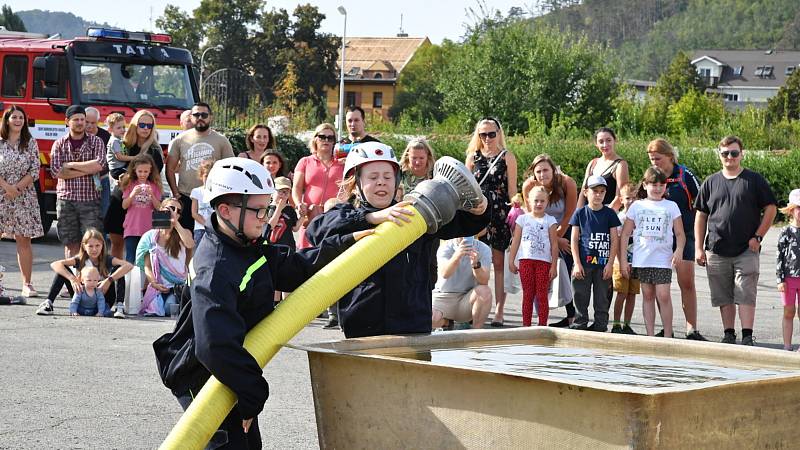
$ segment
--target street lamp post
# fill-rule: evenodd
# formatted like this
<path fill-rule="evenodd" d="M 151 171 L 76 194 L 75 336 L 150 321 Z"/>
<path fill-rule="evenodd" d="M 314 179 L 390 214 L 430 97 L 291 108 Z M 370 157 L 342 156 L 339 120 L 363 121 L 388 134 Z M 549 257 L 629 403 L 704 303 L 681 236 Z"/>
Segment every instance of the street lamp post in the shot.
<path fill-rule="evenodd" d="M 344 85 L 344 77 L 346 38 L 347 10 L 342 6 L 337 7 L 338 12 L 344 16 L 344 26 L 342 38 L 341 61 L 340 69 L 339 104 L 339 121 L 338 125 L 339 136 L 343 137 L 343 128 L 345 119 L 344 112 L 344 100 L 345 96 Z"/>
<path fill-rule="evenodd" d="M 200 89 L 201 101 L 203 98 L 203 88 L 204 66 L 204 58 L 206 54 L 209 50 L 223 50 L 223 45 L 214 45 L 216 46 L 211 46 L 207 48 L 203 51 L 201 55 L 200 70 L 199 91 Z"/>

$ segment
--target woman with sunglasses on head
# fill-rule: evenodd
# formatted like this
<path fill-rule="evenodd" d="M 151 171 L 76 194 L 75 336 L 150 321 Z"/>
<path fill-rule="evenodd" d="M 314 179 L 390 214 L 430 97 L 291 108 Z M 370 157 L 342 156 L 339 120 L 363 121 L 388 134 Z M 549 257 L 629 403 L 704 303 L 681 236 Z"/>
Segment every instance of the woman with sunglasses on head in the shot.
<path fill-rule="evenodd" d="M 263 156 L 268 150 L 277 148 L 276 140 L 271 130 L 267 125 L 259 123 L 254 125 L 248 129 L 245 139 L 247 150 L 238 154 L 239 157 L 247 158 L 257 161 L 261 161 Z"/>
<path fill-rule="evenodd" d="M 467 149 L 466 166 L 473 173 L 489 203 L 491 219 L 484 235 L 479 238 L 492 248 L 492 259 L 494 275 L 496 307 L 491 325 L 495 327 L 502 327 L 504 322 L 504 307 L 505 299 L 504 276 L 505 252 L 511 242 L 511 232 L 505 221 L 510 210 L 510 200 L 517 192 L 517 162 L 514 154 L 506 149 L 504 134 L 500 123 L 496 118 L 487 117 L 478 121 Z"/>
<path fill-rule="evenodd" d="M 154 115 L 148 110 L 140 110 L 133 116 L 121 142 L 127 150 L 128 156 L 132 158 L 142 153 L 149 155 L 152 159 L 158 174 L 162 171 L 164 165 L 162 151 L 158 141 L 158 134 Z M 124 226 L 126 211 L 123 207 L 123 193 L 118 184 L 111 194 L 109 207 L 103 220 L 104 231 L 108 233 L 111 244 L 110 253 L 114 257 L 122 259 L 124 251 Z M 160 184 L 160 175 L 158 177 Z"/>
<path fill-rule="evenodd" d="M 323 212 L 323 206 L 327 200 L 337 196 L 339 189 L 337 182 L 342 179 L 344 164 L 334 157 L 333 151 L 336 140 L 336 131 L 332 124 L 324 123 L 316 127 L 313 137 L 309 143 L 311 155 L 300 159 L 295 167 L 293 179 L 292 198 L 297 207 L 300 218 L 304 223 L 300 231 L 300 240 L 297 248 L 307 248 L 311 246 L 305 234 L 305 228 L 310 220 Z"/>
<path fill-rule="evenodd" d="M 140 239 L 136 252 L 136 263 L 146 276 L 148 286 L 143 297 L 139 315 L 169 315 L 169 305 L 181 303 L 175 290 L 181 288 L 186 282 L 188 270 L 188 263 L 187 254 L 194 246 L 193 233 L 182 226 L 179 219 L 183 212 L 181 203 L 172 197 L 162 203 L 161 210 L 170 213 L 170 223 L 168 228 L 148 230 Z"/>

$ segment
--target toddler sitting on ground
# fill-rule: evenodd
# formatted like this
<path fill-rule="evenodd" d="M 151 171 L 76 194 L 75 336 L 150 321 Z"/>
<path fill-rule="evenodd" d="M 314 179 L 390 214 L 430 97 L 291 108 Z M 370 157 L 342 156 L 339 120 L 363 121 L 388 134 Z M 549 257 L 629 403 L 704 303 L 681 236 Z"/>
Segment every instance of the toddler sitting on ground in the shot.
<path fill-rule="evenodd" d="M 101 291 L 97 289 L 100 282 L 100 273 L 95 267 L 86 265 L 80 272 L 80 280 L 83 287 L 80 291 L 75 293 L 70 304 L 70 316 L 96 316 L 100 317 L 105 316 L 110 317 L 112 313 L 108 309 L 103 295 Z"/>

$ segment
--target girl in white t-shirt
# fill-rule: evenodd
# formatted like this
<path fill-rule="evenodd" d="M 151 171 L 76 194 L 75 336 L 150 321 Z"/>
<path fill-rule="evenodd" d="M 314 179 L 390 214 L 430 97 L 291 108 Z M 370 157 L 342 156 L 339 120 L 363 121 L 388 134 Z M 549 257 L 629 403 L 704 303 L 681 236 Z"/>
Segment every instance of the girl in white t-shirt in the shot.
<path fill-rule="evenodd" d="M 526 197 L 529 213 L 521 215 L 517 218 L 510 248 L 509 268 L 512 273 L 519 273 L 523 291 L 523 303 L 522 308 L 523 326 L 531 326 L 533 309 L 533 298 L 537 298 L 538 325 L 546 327 L 549 313 L 548 294 L 551 281 L 556 277 L 558 260 L 557 229 L 558 224 L 555 218 L 544 213 L 548 204 L 549 194 L 544 186 L 538 185 L 532 188 Z M 519 260 L 519 268 L 515 264 Z"/>
<path fill-rule="evenodd" d="M 665 337 L 672 337 L 672 308 L 670 290 L 672 268 L 681 260 L 685 243 L 685 236 L 679 208 L 676 203 L 665 199 L 667 175 L 655 167 L 649 167 L 645 173 L 639 195 L 643 199 L 633 203 L 627 213 L 620 241 L 622 255 L 626 255 L 628 239 L 633 232 L 633 259 L 632 264 L 620 258 L 620 267 L 623 277 L 631 278 L 631 264 L 634 274 L 639 278 L 643 297 L 643 304 L 642 308 L 647 335 L 654 336 L 655 302 L 658 302 Z M 677 244 L 673 253 L 673 232 Z"/>
<path fill-rule="evenodd" d="M 191 190 L 190 197 L 192 201 L 191 214 L 194 221 L 193 238 L 196 248 L 205 232 L 206 223 L 210 218 L 213 209 L 208 202 L 204 199 L 206 190 L 205 183 L 209 172 L 214 163 L 214 159 L 206 159 L 200 162 L 198 170 L 198 177 L 201 181 L 202 185 Z"/>

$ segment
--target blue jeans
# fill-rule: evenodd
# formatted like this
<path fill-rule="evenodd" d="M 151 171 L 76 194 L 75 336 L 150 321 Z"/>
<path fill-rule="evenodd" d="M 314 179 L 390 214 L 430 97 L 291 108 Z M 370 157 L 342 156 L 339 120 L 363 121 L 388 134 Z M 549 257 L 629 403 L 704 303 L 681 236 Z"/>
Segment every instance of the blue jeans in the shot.
<path fill-rule="evenodd" d="M 572 278 L 574 304 L 576 311 L 574 323 L 583 325 L 588 324 L 589 320 L 588 308 L 591 300 L 594 308 L 594 324 L 601 329 L 606 328 L 608 323 L 608 315 L 609 303 L 608 294 L 610 287 L 611 280 L 606 280 L 602 278 L 604 266 L 599 266 L 584 264 L 584 279 Z"/>
<path fill-rule="evenodd" d="M 198 229 L 193 231 L 193 237 L 195 246 L 195 250 L 196 249 L 205 233 L 205 229 Z"/>
<path fill-rule="evenodd" d="M 101 176 L 101 183 L 102 189 L 100 197 L 101 213 L 101 217 L 104 217 L 108 209 L 110 201 L 110 186 L 109 175 Z"/>
<path fill-rule="evenodd" d="M 98 312 L 98 308 L 84 308 L 78 305 L 77 312 L 80 316 L 95 316 Z M 113 314 L 110 309 L 106 309 L 103 317 L 111 317 Z"/>
<path fill-rule="evenodd" d="M 124 238 L 125 254 L 125 260 L 133 264 L 135 264 L 136 252 L 141 236 L 128 236 Z"/>

